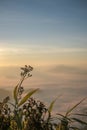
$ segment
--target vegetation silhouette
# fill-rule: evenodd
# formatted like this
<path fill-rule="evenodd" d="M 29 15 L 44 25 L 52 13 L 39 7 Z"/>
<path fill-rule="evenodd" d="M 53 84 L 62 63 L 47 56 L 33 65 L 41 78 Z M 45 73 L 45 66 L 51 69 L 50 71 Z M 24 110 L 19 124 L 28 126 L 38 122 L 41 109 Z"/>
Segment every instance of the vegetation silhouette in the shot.
<path fill-rule="evenodd" d="M 54 104 L 57 99 L 57 98 L 50 103 L 50 106 L 46 107 L 44 103 L 39 100 L 34 99 L 32 96 L 35 93 L 40 89 L 33 89 L 30 91 L 25 95 L 24 94 L 24 88 L 22 85 L 25 79 L 26 79 L 32 76 L 31 73 L 31 72 L 33 69 L 33 67 L 25 65 L 25 66 L 21 68 L 21 75 L 20 73 L 21 78 L 19 82 L 15 87 L 13 91 L 14 104 L 13 102 L 10 102 L 10 98 L 9 96 L 5 98 L 4 98 L 2 102 L 0 102 L 0 130 L 72 130 L 70 129 L 77 130 L 82 130 L 78 128 L 73 126 L 72 124 L 73 122 L 77 122 L 85 126 L 84 129 L 86 130 L 87 122 L 85 122 L 76 117 L 78 115 L 79 116 L 87 116 L 86 114 L 76 113 L 74 115 L 75 117 L 72 117 L 72 111 L 81 103 L 85 100 L 85 98 L 80 101 L 76 104 L 70 109 L 67 111 L 65 115 L 63 115 L 59 113 L 56 114 L 56 116 L 51 115 Z M 12 108 L 13 106 L 13 110 Z"/>

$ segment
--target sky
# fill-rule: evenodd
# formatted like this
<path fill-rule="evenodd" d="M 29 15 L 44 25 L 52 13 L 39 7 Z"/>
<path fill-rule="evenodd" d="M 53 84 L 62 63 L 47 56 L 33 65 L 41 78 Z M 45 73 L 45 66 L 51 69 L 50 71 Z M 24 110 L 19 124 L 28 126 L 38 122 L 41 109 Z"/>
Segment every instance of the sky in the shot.
<path fill-rule="evenodd" d="M 28 80 L 24 84 L 27 88 L 30 84 L 30 87 L 50 88 L 50 90 L 54 88 L 64 93 L 68 94 L 73 91 L 73 97 L 76 96 L 77 91 L 79 91 L 79 97 L 84 97 L 86 94 L 87 88 L 86 90 L 87 82 L 87 0 L 0 0 L 0 87 L 2 92 L 2 88 L 8 91 L 7 89 L 12 90 L 20 78 L 19 73 L 20 75 L 20 67 L 26 65 L 24 64 L 30 65 L 34 67 L 33 74 L 32 78 Z"/>
<path fill-rule="evenodd" d="M 87 43 L 87 25 L 86 27 L 87 19 L 87 1 L 85 0 L 65 0 L 67 1 L 61 0 L 31 0 L 14 0 L 16 1 L 12 0 L 5 1 L 7 0 L 1 0 L 0 3 L 0 58 L 0 66 L 16 66 L 24 64 L 40 65 L 53 64 L 72 64 L 72 65 L 76 64 L 87 65 L 86 61 Z"/>

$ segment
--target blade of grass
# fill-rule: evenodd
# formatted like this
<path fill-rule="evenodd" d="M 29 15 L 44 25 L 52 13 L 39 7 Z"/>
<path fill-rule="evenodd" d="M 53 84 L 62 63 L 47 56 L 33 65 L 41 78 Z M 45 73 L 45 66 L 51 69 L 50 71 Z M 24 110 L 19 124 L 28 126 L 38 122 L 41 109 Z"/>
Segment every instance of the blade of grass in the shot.
<path fill-rule="evenodd" d="M 87 125 L 87 122 L 85 122 L 81 120 L 76 118 L 71 118 L 76 121 L 77 121 L 77 122 L 82 124 Z"/>
<path fill-rule="evenodd" d="M 67 115 L 73 110 L 85 100 L 87 98 L 85 98 L 83 99 L 72 107 L 72 108 L 67 111 L 65 116 L 69 116 Z"/>
<path fill-rule="evenodd" d="M 56 102 L 57 98 L 58 98 L 62 95 L 59 96 L 51 102 L 49 107 L 48 108 L 49 113 L 51 113 L 55 102 Z"/>
<path fill-rule="evenodd" d="M 57 99 L 56 99 L 52 101 L 48 109 L 49 112 L 51 113 L 52 110 L 55 102 L 56 102 Z"/>
<path fill-rule="evenodd" d="M 37 90 L 38 92 L 38 89 L 36 89 L 31 91 L 27 94 L 26 94 L 24 98 L 22 99 L 18 105 L 18 107 L 19 107 L 27 101 L 29 97 L 30 98 Z"/>
<path fill-rule="evenodd" d="M 16 104 L 17 102 L 17 97 L 18 87 L 18 83 L 14 89 L 13 94 Z"/>
<path fill-rule="evenodd" d="M 87 114 L 82 114 L 76 113 L 72 115 L 84 116 L 87 116 Z"/>
<path fill-rule="evenodd" d="M 59 113 L 56 114 L 68 120 L 69 121 L 71 121 L 71 119 Z"/>

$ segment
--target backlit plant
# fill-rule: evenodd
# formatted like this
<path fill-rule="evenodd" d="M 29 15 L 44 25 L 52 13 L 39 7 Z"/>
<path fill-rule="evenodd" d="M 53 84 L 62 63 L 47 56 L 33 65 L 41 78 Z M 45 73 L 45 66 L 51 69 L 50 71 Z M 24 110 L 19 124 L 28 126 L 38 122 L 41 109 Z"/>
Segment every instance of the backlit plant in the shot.
<path fill-rule="evenodd" d="M 25 65 L 25 67 L 22 67 L 21 70 L 21 75 L 20 73 L 21 78 L 19 82 L 14 89 L 13 92 L 14 103 L 11 103 L 9 97 L 4 98 L 2 102 L 0 102 L 0 130 L 69 130 L 74 129 L 72 130 L 77 130 L 80 128 L 74 127 L 71 125 L 73 121 L 78 122 L 82 124 L 83 124 L 87 125 L 87 122 L 85 122 L 75 117 L 71 117 L 71 113 L 79 104 L 85 100 L 86 99 L 83 99 L 66 112 L 66 114 L 64 115 L 57 113 L 57 117 L 52 116 L 52 111 L 54 104 L 57 99 L 53 100 L 47 108 L 44 103 L 39 100 L 34 99 L 32 96 L 35 93 L 40 89 L 34 89 L 30 91 L 26 94 L 24 92 L 24 88 L 22 85 L 24 80 L 32 76 L 31 73 L 31 72 L 33 69 L 33 67 Z M 81 116 L 83 114 L 78 114 L 78 113 L 75 115 L 79 115 Z M 12 108 L 13 106 L 13 110 Z M 60 124 L 59 122 L 60 120 Z"/>

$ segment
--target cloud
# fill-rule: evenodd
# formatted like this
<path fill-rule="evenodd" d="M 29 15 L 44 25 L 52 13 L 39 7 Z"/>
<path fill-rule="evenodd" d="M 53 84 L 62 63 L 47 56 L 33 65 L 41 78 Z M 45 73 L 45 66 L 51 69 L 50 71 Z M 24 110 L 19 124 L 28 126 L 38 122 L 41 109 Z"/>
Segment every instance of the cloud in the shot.
<path fill-rule="evenodd" d="M 68 109 L 69 108 L 73 107 L 74 105 L 75 104 L 85 97 L 86 97 L 87 93 L 87 79 L 85 78 L 84 80 L 84 73 L 86 72 L 83 68 L 79 68 L 75 66 L 76 67 L 72 66 L 59 65 L 51 67 L 47 66 L 48 67 L 35 68 L 35 70 L 33 74 L 33 77 L 26 81 L 26 84 L 24 84 L 25 91 L 27 91 L 32 88 L 40 88 L 40 90 L 32 96 L 36 99 L 43 101 L 47 106 L 57 97 L 61 95 L 60 99 L 59 97 L 55 104 L 53 110 L 55 112 L 65 113 Z M 13 83 L 14 85 L 18 82 L 17 81 L 13 82 L 12 79 L 10 81 L 10 76 L 14 75 L 14 77 L 16 72 L 16 75 L 19 75 L 20 70 L 19 67 L 0 67 L 0 71 L 3 75 L 4 72 L 4 76 L 7 76 L 7 81 L 4 82 L 5 84 L 3 88 L 5 89 L 0 89 L 0 100 L 1 100 L 7 96 L 9 95 L 11 98 L 11 90 L 12 92 L 14 88 Z M 78 106 L 77 110 L 83 111 L 83 108 L 85 108 L 85 103 Z M 75 76 L 76 74 L 81 75 L 82 75 L 81 77 L 77 76 Z M 74 76 L 70 78 L 70 74 L 74 75 Z M 63 74 L 61 77 L 61 73 L 65 73 L 64 77 Z M 68 72 L 69 76 L 69 77 L 66 76 Z M 84 70 L 84 72 L 83 74 L 83 70 Z M 11 84 L 10 83 L 12 82 L 12 84 Z M 11 71 L 11 75 L 10 73 Z M 86 77 L 86 73 L 85 76 Z M 51 69 L 48 69 L 49 68 Z M 83 78 L 82 77 L 83 75 Z M 8 81 L 9 79 L 9 82 Z M 11 87 L 8 87 L 9 86 Z M 7 89 L 9 90 L 6 90 Z"/>
<path fill-rule="evenodd" d="M 84 87 L 85 86 L 79 87 L 75 87 L 77 86 L 71 87 L 72 86 L 64 87 L 59 86 L 56 84 L 43 84 L 43 88 L 41 88 L 39 93 L 37 93 L 33 96 L 35 96 L 35 98 L 39 98 L 41 100 L 45 102 L 45 104 L 49 105 L 56 97 L 60 96 L 56 102 L 54 106 L 54 111 L 57 112 L 62 112 L 60 113 L 65 112 L 69 109 L 68 108 L 74 107 L 73 106 L 85 97 L 86 97 L 87 88 L 86 86 Z M 77 110 L 82 110 L 80 109 L 85 108 L 85 103 L 77 107 Z"/>
<path fill-rule="evenodd" d="M 17 44 L 15 48 L 15 46 L 11 47 L 6 48 L 8 47 L 1 47 L 0 50 L 0 55 L 8 55 L 13 54 L 11 55 L 16 54 L 14 55 L 23 54 L 30 54 L 35 53 L 40 54 L 47 53 L 45 54 L 52 53 L 73 53 L 73 52 L 77 53 L 81 52 L 79 53 L 83 52 L 87 52 L 87 48 L 61 48 L 57 46 L 58 47 L 50 46 L 49 48 L 49 44 L 48 46 L 47 44 L 45 48 L 43 45 L 36 45 L 38 46 L 34 45 L 35 46 L 32 45 L 28 45 L 26 42 L 25 45 L 21 45 L 21 48 L 19 44 L 19 47 Z"/>
<path fill-rule="evenodd" d="M 83 68 L 71 66 L 61 65 L 57 65 L 55 66 L 47 66 L 39 67 L 41 66 L 34 68 L 34 69 L 32 73 L 34 75 L 28 80 L 26 80 L 25 85 L 25 86 L 29 86 L 39 88 L 37 87 L 42 88 L 48 88 L 59 87 L 63 87 L 63 85 L 66 89 L 67 85 L 69 87 L 77 86 L 79 87 L 86 86 L 87 84 L 87 70 Z M 10 85 L 14 84 L 15 85 L 18 80 L 19 82 L 20 76 L 20 67 L 15 66 L 13 67 L 0 67 L 0 86 L 5 85 L 3 86 L 7 85 L 11 84 Z M 30 86 L 29 84 L 30 82 Z"/>
<path fill-rule="evenodd" d="M 10 66 L 6 66 L 8 67 L 0 67 L 0 77 L 3 77 L 9 79 L 13 79 L 18 78 L 19 74 L 19 70 L 17 66 L 12 66 L 14 67 Z"/>
<path fill-rule="evenodd" d="M 57 73 L 55 74 L 59 73 L 72 74 L 85 75 L 87 75 L 87 69 L 82 68 L 75 66 L 59 65 L 52 67 L 48 70 L 50 73 Z"/>

